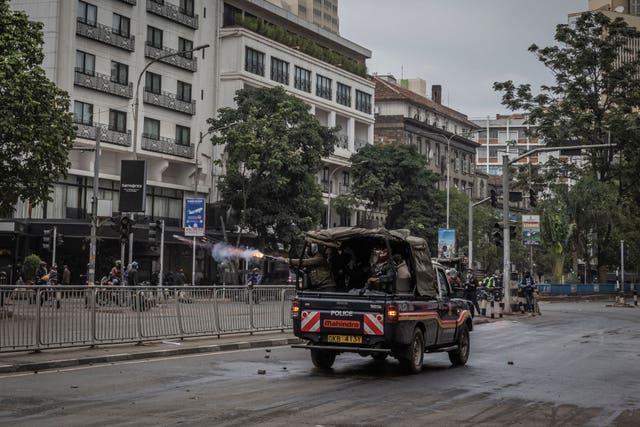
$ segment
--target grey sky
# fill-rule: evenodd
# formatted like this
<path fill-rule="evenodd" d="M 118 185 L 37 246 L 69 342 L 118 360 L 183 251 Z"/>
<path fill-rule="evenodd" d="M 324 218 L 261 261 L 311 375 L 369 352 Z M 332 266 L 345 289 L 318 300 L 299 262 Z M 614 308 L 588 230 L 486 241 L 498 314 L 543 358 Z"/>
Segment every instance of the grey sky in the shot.
<path fill-rule="evenodd" d="M 443 103 L 473 118 L 510 112 L 500 104 L 500 95 L 492 90 L 492 82 L 512 79 L 516 83 L 531 83 L 536 92 L 540 84 L 552 82 L 551 73 L 526 49 L 534 43 L 542 47 L 554 44 L 555 25 L 567 23 L 567 14 L 587 10 L 587 0 L 339 0 L 340 30 L 342 36 L 371 50 L 373 56 L 368 62 L 368 72 L 382 74 L 392 73 L 396 78 L 421 78 L 427 80 L 428 94 L 432 84 L 441 84 L 443 88 Z"/>

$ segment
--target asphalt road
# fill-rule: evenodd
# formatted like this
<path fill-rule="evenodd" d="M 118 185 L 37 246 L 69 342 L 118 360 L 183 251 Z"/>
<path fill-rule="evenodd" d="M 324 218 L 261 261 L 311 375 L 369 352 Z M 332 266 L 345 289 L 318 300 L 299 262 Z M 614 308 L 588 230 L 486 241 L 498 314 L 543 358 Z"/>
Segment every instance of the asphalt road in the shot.
<path fill-rule="evenodd" d="M 285 347 L 188 356 L 159 360 L 138 361 L 49 372 L 0 375 L 0 425 L 176 425 L 263 426 L 487 425 L 604 425 L 637 426 L 640 419 L 640 308 L 606 308 L 604 303 L 543 304 L 543 316 L 478 325 L 472 336 L 472 349 L 469 365 L 452 369 L 445 354 L 426 355 L 423 373 L 408 376 L 401 373 L 395 359 L 380 363 L 355 355 L 339 355 L 331 372 L 321 372 L 312 367 L 307 351 Z"/>

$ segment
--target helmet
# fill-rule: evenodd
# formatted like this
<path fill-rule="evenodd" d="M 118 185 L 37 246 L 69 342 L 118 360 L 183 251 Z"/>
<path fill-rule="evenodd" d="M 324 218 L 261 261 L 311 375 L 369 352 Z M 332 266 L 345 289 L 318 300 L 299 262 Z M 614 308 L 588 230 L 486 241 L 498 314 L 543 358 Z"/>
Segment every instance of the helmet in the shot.
<path fill-rule="evenodd" d="M 258 268 L 254 268 L 252 271 L 255 273 L 258 273 L 259 271 L 259 269 Z"/>
<path fill-rule="evenodd" d="M 123 263 L 119 260 L 116 260 L 115 263 L 116 266 L 121 266 L 122 264 Z"/>
<path fill-rule="evenodd" d="M 457 270 L 454 268 L 452 268 L 445 271 L 447 277 L 456 277 L 457 275 Z"/>
<path fill-rule="evenodd" d="M 134 260 L 131 264 L 131 267 L 137 269 L 139 266 L 139 264 L 135 261 Z"/>
<path fill-rule="evenodd" d="M 45 266 L 47 263 L 44 261 L 40 261 L 40 266 Z"/>

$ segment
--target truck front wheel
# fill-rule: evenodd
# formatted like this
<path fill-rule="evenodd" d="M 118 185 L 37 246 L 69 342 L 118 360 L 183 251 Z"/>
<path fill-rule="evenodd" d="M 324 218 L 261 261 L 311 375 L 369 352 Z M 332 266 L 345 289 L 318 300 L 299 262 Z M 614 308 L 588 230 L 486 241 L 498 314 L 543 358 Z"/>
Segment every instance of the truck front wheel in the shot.
<path fill-rule="evenodd" d="M 311 354 L 311 360 L 315 367 L 325 370 L 330 369 L 335 361 L 336 353 L 332 351 L 312 349 L 310 350 Z"/>
<path fill-rule="evenodd" d="M 414 331 L 413 337 L 405 357 L 399 359 L 401 367 L 404 371 L 413 374 L 420 373 L 423 367 L 424 350 L 425 350 L 423 333 L 418 327 Z"/>
<path fill-rule="evenodd" d="M 457 347 L 456 349 L 448 352 L 449 358 L 451 363 L 455 366 L 461 366 L 465 365 L 468 359 L 470 350 L 470 342 L 469 333 L 467 327 L 463 325 L 460 329 L 458 334 Z"/>

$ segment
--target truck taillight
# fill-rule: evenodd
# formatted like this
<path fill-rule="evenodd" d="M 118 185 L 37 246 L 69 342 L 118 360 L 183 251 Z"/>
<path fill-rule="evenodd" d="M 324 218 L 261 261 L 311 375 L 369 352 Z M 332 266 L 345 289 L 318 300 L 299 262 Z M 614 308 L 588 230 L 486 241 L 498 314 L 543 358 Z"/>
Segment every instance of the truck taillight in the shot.
<path fill-rule="evenodd" d="M 300 314 L 300 305 L 298 301 L 294 301 L 292 302 L 291 311 L 291 318 L 298 318 Z"/>
<path fill-rule="evenodd" d="M 386 310 L 386 318 L 388 322 L 396 322 L 398 319 L 398 310 L 396 305 L 394 304 L 388 304 Z"/>

